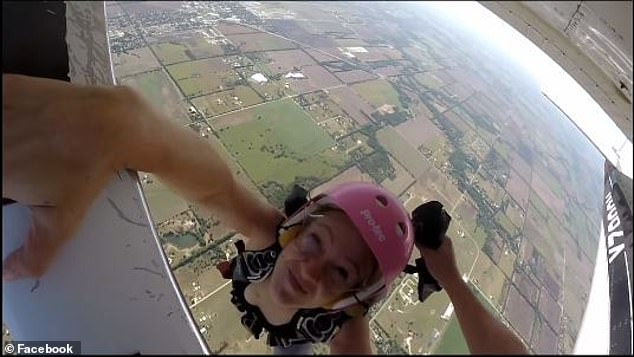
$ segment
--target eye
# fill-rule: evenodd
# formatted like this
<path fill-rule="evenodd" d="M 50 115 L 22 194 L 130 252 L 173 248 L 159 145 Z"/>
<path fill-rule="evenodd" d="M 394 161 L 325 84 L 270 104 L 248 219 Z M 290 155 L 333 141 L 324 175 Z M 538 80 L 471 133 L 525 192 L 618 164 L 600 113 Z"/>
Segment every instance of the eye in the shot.
<path fill-rule="evenodd" d="M 302 242 L 300 248 L 303 254 L 315 254 L 320 252 L 321 248 L 321 239 L 316 234 L 313 233 L 306 235 Z"/>
<path fill-rule="evenodd" d="M 337 267 L 336 270 L 336 272 L 338 276 L 342 281 L 346 281 L 348 277 L 348 273 L 346 269 L 341 267 Z"/>

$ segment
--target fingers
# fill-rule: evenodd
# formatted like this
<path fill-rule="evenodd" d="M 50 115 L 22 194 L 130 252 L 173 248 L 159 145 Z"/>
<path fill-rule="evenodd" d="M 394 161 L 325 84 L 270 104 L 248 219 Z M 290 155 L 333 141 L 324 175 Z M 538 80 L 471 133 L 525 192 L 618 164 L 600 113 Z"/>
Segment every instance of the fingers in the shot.
<path fill-rule="evenodd" d="M 45 274 L 48 269 L 69 235 L 68 225 L 62 217 L 60 207 L 31 207 L 33 220 L 28 234 L 22 246 L 9 254 L 3 263 L 3 281 L 9 281 L 28 278 L 38 278 Z"/>
<path fill-rule="evenodd" d="M 40 277 L 47 269 L 50 264 L 52 256 L 55 250 L 46 238 L 38 235 L 42 230 L 37 230 L 35 220 L 23 245 L 14 251 L 7 257 L 3 263 L 3 281 L 9 281 L 27 278 Z"/>

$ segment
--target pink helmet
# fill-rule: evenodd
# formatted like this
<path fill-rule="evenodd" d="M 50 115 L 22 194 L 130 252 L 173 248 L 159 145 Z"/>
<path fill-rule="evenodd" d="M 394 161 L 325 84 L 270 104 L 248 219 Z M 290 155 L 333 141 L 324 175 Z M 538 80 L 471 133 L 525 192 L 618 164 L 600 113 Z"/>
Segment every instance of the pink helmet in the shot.
<path fill-rule="evenodd" d="M 335 188 L 316 197 L 299 210 L 285 222 L 285 225 L 292 225 L 298 222 L 320 206 L 312 203 L 327 204 L 332 204 L 343 210 L 355 226 L 375 256 L 383 275 L 383 279 L 357 294 L 355 298 L 351 297 L 338 302 L 333 305 L 333 309 L 342 308 L 357 303 L 356 299 L 363 300 L 385 293 L 390 284 L 394 281 L 403 270 L 409 261 L 414 245 L 414 233 L 410 218 L 404 207 L 396 196 L 379 185 L 363 182 L 352 182 L 340 185 Z"/>

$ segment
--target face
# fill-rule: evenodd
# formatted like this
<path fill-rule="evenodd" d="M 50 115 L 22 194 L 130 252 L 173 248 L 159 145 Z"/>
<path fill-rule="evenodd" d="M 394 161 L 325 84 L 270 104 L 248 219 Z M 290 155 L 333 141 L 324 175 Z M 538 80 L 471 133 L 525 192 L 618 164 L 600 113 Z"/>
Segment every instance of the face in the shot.
<path fill-rule="evenodd" d="M 270 292 L 274 300 L 284 307 L 301 308 L 314 308 L 321 307 L 345 296 L 355 289 L 372 274 L 377 264 L 370 249 L 347 216 L 343 212 L 331 211 L 312 221 L 282 252 L 279 256 L 271 276 Z"/>

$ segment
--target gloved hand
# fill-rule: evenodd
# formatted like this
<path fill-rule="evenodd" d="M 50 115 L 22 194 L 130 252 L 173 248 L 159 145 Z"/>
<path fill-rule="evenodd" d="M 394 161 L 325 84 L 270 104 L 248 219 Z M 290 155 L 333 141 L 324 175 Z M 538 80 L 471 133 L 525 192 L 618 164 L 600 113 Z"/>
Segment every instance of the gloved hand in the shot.
<path fill-rule="evenodd" d="M 451 220 L 451 216 L 443 209 L 443 205 L 437 201 L 429 201 L 418 206 L 412 213 L 412 224 L 414 228 L 415 239 L 415 243 L 418 248 L 438 249 L 441 245 L 445 236 Z M 423 302 L 434 292 L 442 290 L 442 288 L 426 267 L 423 257 L 416 259 L 416 266 L 407 265 L 404 272 L 412 274 L 417 272 L 419 277 L 418 286 L 419 301 Z"/>
<path fill-rule="evenodd" d="M 287 218 L 289 217 L 299 210 L 304 204 L 308 202 L 308 191 L 307 191 L 299 185 L 295 184 L 289 196 L 285 199 L 284 206 L 284 212 Z"/>

